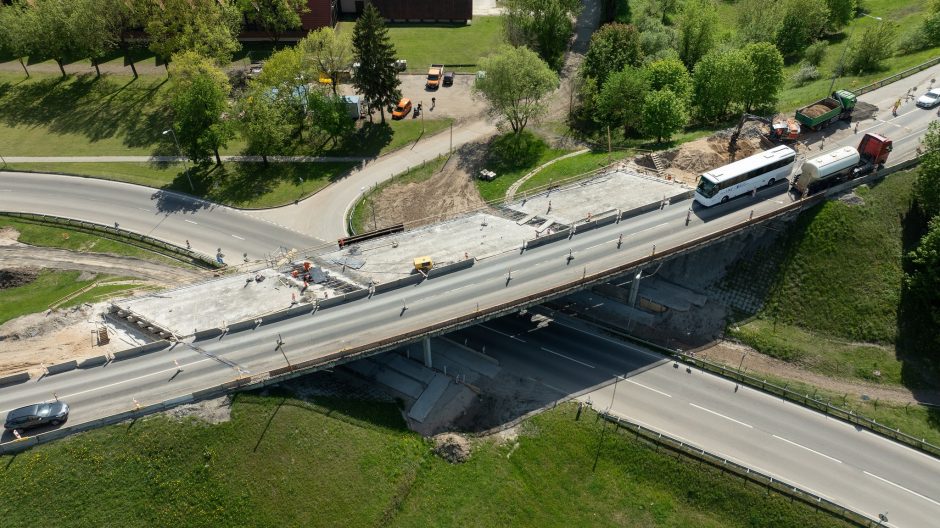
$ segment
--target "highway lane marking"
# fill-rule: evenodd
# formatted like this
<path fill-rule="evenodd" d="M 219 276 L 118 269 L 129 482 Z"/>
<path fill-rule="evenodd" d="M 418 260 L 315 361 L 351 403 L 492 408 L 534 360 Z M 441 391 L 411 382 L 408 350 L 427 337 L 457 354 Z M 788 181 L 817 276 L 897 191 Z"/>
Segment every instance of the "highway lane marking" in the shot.
<path fill-rule="evenodd" d="M 195 225 L 198 225 L 198 223 L 194 221 L 188 219 L 184 219 L 184 221 Z"/>
<path fill-rule="evenodd" d="M 625 381 L 638 386 L 670 398 L 672 397 L 671 395 L 653 388 L 630 379 L 626 379 Z"/>
<path fill-rule="evenodd" d="M 151 213 L 152 211 L 150 209 L 142 208 L 136 208 L 139 210 L 144 212 Z"/>
<path fill-rule="evenodd" d="M 231 236 L 237 239 L 245 241 L 244 240 L 246 239 L 244 238 L 234 234 L 231 235 Z"/>
<path fill-rule="evenodd" d="M 512 335 L 507 334 L 482 324 L 478 325 L 478 326 L 485 329 L 504 336 L 511 339 L 522 342 L 526 342 L 525 340 Z"/>
<path fill-rule="evenodd" d="M 556 352 L 544 347 L 541 347 L 541 350 L 545 351 L 560 357 L 564 358 L 592 369 L 595 368 L 594 366 L 583 362 L 560 353 Z"/>
<path fill-rule="evenodd" d="M 792 441 L 774 434 L 773 433 L 773 437 L 785 442 L 813 453 L 838 463 L 842 464 L 843 462 L 840 460 L 827 455 Z"/>
<path fill-rule="evenodd" d="M 889 484 L 909 493 L 927 501 L 935 505 L 940 506 L 940 502 L 936 501 L 917 492 L 911 490 L 893 482 L 873 474 L 867 471 L 863 470 L 863 473 Z"/>
<path fill-rule="evenodd" d="M 566 324 L 558 319 L 552 319 L 551 322 L 579 332 L 583 334 L 609 342 L 631 351 L 640 353 L 649 357 L 656 359 L 664 359 L 664 356 L 650 352 L 640 348 L 636 348 L 626 343 L 614 340 L 601 335 L 596 334 L 580 328 Z"/>
<path fill-rule="evenodd" d="M 690 403 L 691 406 L 723 418 L 749 428 L 753 428 L 753 426 L 722 414 L 717 412 L 700 406 L 693 403 Z"/>

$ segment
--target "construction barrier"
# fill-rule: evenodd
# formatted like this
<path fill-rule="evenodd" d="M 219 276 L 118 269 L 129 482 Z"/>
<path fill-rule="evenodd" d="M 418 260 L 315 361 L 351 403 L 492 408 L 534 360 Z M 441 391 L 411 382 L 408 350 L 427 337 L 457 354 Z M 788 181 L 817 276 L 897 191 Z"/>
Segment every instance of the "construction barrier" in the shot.
<path fill-rule="evenodd" d="M 472 267 L 475 263 L 475 258 L 471 258 L 465 260 L 439 267 L 433 268 L 428 272 L 428 279 L 431 279 L 449 274 L 458 271 Z"/>
<path fill-rule="evenodd" d="M 404 278 L 375 285 L 373 293 L 378 294 L 405 286 L 415 284 L 422 282 L 425 278 L 421 273 L 416 273 Z"/>
<path fill-rule="evenodd" d="M 365 298 L 369 296 L 369 291 L 366 289 L 359 289 L 352 292 L 346 293 L 343 297 L 343 302 L 349 302 L 360 299 Z"/>
<path fill-rule="evenodd" d="M 139 356 L 151 352 L 163 350 L 169 347 L 170 343 L 166 340 L 163 340 L 126 350 L 113 353 L 113 360 L 118 361 Z"/>
<path fill-rule="evenodd" d="M 47 375 L 53 375 L 69 371 L 76 369 L 78 364 L 77 360 L 74 360 L 63 363 L 49 366 L 46 368 L 47 372 Z"/>
<path fill-rule="evenodd" d="M 82 369 L 92 368 L 106 364 L 108 362 L 108 358 L 106 355 L 98 356 L 83 359 L 78 365 L 77 368 Z"/>
<path fill-rule="evenodd" d="M 228 325 L 228 333 L 233 333 L 256 328 L 258 324 L 256 319 L 251 319 L 242 321 Z"/>
<path fill-rule="evenodd" d="M 304 315 L 312 313 L 314 306 L 308 303 L 306 303 L 290 308 L 286 311 L 289 316 Z"/>
<path fill-rule="evenodd" d="M 614 214 L 606 216 L 600 218 L 595 221 L 597 227 L 608 225 L 614 223 L 618 221 L 620 217 L 619 214 Z"/>
<path fill-rule="evenodd" d="M 220 336 L 224 333 L 224 329 L 219 328 L 210 329 L 196 332 L 193 335 L 195 341 L 199 341 L 215 337 Z"/>
<path fill-rule="evenodd" d="M 293 316 L 290 312 L 290 309 L 285 309 L 262 316 L 261 319 L 262 320 L 261 325 L 264 326 L 280 321 L 287 319 Z"/>
<path fill-rule="evenodd" d="M 195 399 L 193 394 L 190 394 L 170 399 L 163 402 L 163 405 L 168 408 L 174 407 L 179 405 L 193 402 Z"/>
<path fill-rule="evenodd" d="M 537 238 L 528 240 L 526 243 L 526 249 L 530 249 L 559 240 L 565 239 L 570 236 L 570 229 L 565 229 L 552 234 L 541 236 Z"/>
<path fill-rule="evenodd" d="M 24 372 L 0 378 L 0 387 L 4 387 L 29 381 L 30 377 L 29 372 Z"/>
<path fill-rule="evenodd" d="M 327 308 L 333 306 L 339 305 L 345 302 L 344 296 L 335 296 L 331 298 L 318 299 L 317 304 L 318 309 Z"/>
<path fill-rule="evenodd" d="M 576 225 L 574 228 L 574 233 L 577 234 L 594 229 L 601 226 L 608 225 L 617 221 L 620 215 L 614 215 Z"/>

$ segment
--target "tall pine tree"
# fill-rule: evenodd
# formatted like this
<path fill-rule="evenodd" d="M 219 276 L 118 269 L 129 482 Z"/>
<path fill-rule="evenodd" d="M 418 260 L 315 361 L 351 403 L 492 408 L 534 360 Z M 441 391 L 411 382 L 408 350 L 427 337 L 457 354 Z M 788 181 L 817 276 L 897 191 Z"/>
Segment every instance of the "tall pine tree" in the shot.
<path fill-rule="evenodd" d="M 383 124 L 385 120 L 384 107 L 396 104 L 402 95 L 398 88 L 400 84 L 394 62 L 396 53 L 388 35 L 384 22 L 378 10 L 371 4 L 367 4 L 361 16 L 355 25 L 353 36 L 353 44 L 355 52 L 355 59 L 360 65 L 353 78 L 353 85 L 367 100 L 371 122 L 373 110 L 379 109 Z"/>

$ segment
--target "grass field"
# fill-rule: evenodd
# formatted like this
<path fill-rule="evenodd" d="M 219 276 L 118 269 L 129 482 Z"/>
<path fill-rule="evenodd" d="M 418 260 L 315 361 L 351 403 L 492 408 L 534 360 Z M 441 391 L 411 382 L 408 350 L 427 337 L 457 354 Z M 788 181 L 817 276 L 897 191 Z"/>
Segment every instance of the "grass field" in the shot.
<path fill-rule="evenodd" d="M 156 417 L 88 432 L 30 450 L 14 457 L 0 457 L 0 507 L 6 528 L 35 526 L 37 511 L 63 527 L 101 526 L 101 512 L 108 512 L 108 523 L 117 526 L 244 527 L 265 526 L 458 526 L 475 527 L 510 526 L 567 527 L 571 526 L 726 527 L 767 526 L 844 526 L 830 517 L 702 466 L 658 452 L 610 428 L 599 445 L 602 425 L 589 411 L 575 422 L 575 406 L 564 406 L 526 421 L 517 440 L 510 443 L 480 442 L 469 461 L 455 466 L 435 457 L 424 440 L 404 428 L 397 408 L 385 403 L 325 400 L 310 403 L 278 395 L 236 395 L 231 422 L 214 425 Z"/>
<path fill-rule="evenodd" d="M 47 310 L 55 302 L 97 281 L 102 281 L 99 285 L 63 304 L 62 307 L 74 306 L 86 302 L 94 302 L 108 296 L 137 287 L 137 284 L 107 284 L 114 281 L 115 277 L 104 275 L 85 280 L 78 280 L 81 273 L 77 271 L 61 271 L 44 269 L 33 282 L 22 286 L 0 290 L 0 325 L 19 316 Z"/>
<path fill-rule="evenodd" d="M 388 24 L 388 32 L 396 51 L 396 57 L 407 60 L 408 72 L 425 73 L 430 64 L 445 64 L 448 71 L 473 72 L 479 70 L 479 60 L 497 50 L 505 41 L 502 18 L 490 16 L 474 17 L 471 25 L 425 24 Z M 337 26 L 340 30 L 351 32 L 355 22 L 340 22 Z"/>
<path fill-rule="evenodd" d="M 615 162 L 625 158 L 635 153 L 629 151 L 620 150 L 612 152 L 610 156 L 605 152 L 590 152 L 559 161 L 541 170 L 520 186 L 519 193 L 541 188 L 553 182 L 572 181 L 583 175 L 606 166 L 611 162 Z"/>
<path fill-rule="evenodd" d="M 137 258 L 180 267 L 193 267 L 179 261 L 145 249 L 111 239 L 85 233 L 62 227 L 45 225 L 12 218 L 0 215 L 0 227 L 10 226 L 14 228 L 20 233 L 19 242 L 35 246 L 61 248 L 80 252 L 97 253 L 104 253 Z"/>
<path fill-rule="evenodd" d="M 505 197 L 505 193 L 511 185 L 537 167 L 549 161 L 569 153 L 570 150 L 550 148 L 546 147 L 535 157 L 531 161 L 512 167 L 501 168 L 497 166 L 493 166 L 492 170 L 497 173 L 497 177 L 491 181 L 476 179 L 474 181 L 481 196 L 485 201 L 501 200 Z"/>

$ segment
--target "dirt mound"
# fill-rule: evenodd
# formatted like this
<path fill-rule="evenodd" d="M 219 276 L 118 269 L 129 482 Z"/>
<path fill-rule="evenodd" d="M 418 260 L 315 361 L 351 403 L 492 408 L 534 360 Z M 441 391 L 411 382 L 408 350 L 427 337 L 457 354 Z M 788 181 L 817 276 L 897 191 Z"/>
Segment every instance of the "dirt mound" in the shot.
<path fill-rule="evenodd" d="M 177 420 L 181 420 L 187 417 L 193 417 L 211 424 L 215 424 L 229 421 L 231 418 L 231 399 L 228 395 L 223 397 L 182 405 L 165 411 L 166 415 Z"/>
<path fill-rule="evenodd" d="M 15 228 L 9 226 L 0 227 L 0 246 L 5 246 L 14 245 L 18 244 L 18 238 L 20 234 Z"/>
<path fill-rule="evenodd" d="M 12 269 L 0 269 L 0 290 L 22 286 L 30 283 L 36 279 L 39 274 L 39 270 L 34 268 L 14 268 Z"/>
<path fill-rule="evenodd" d="M 452 433 L 443 433 L 432 437 L 435 443 L 434 452 L 440 457 L 453 464 L 462 463 L 468 460 L 471 454 L 471 447 L 469 441 L 465 438 L 459 435 Z"/>
<path fill-rule="evenodd" d="M 682 145 L 676 150 L 670 151 L 669 155 L 660 155 L 661 159 L 669 161 L 669 165 L 664 174 L 679 182 L 693 187 L 702 173 L 727 164 L 733 161 L 728 150 L 730 136 L 733 129 L 728 129 L 706 138 L 702 138 Z M 744 158 L 764 149 L 760 130 L 756 127 L 746 125 L 738 139 L 735 160 Z"/>

